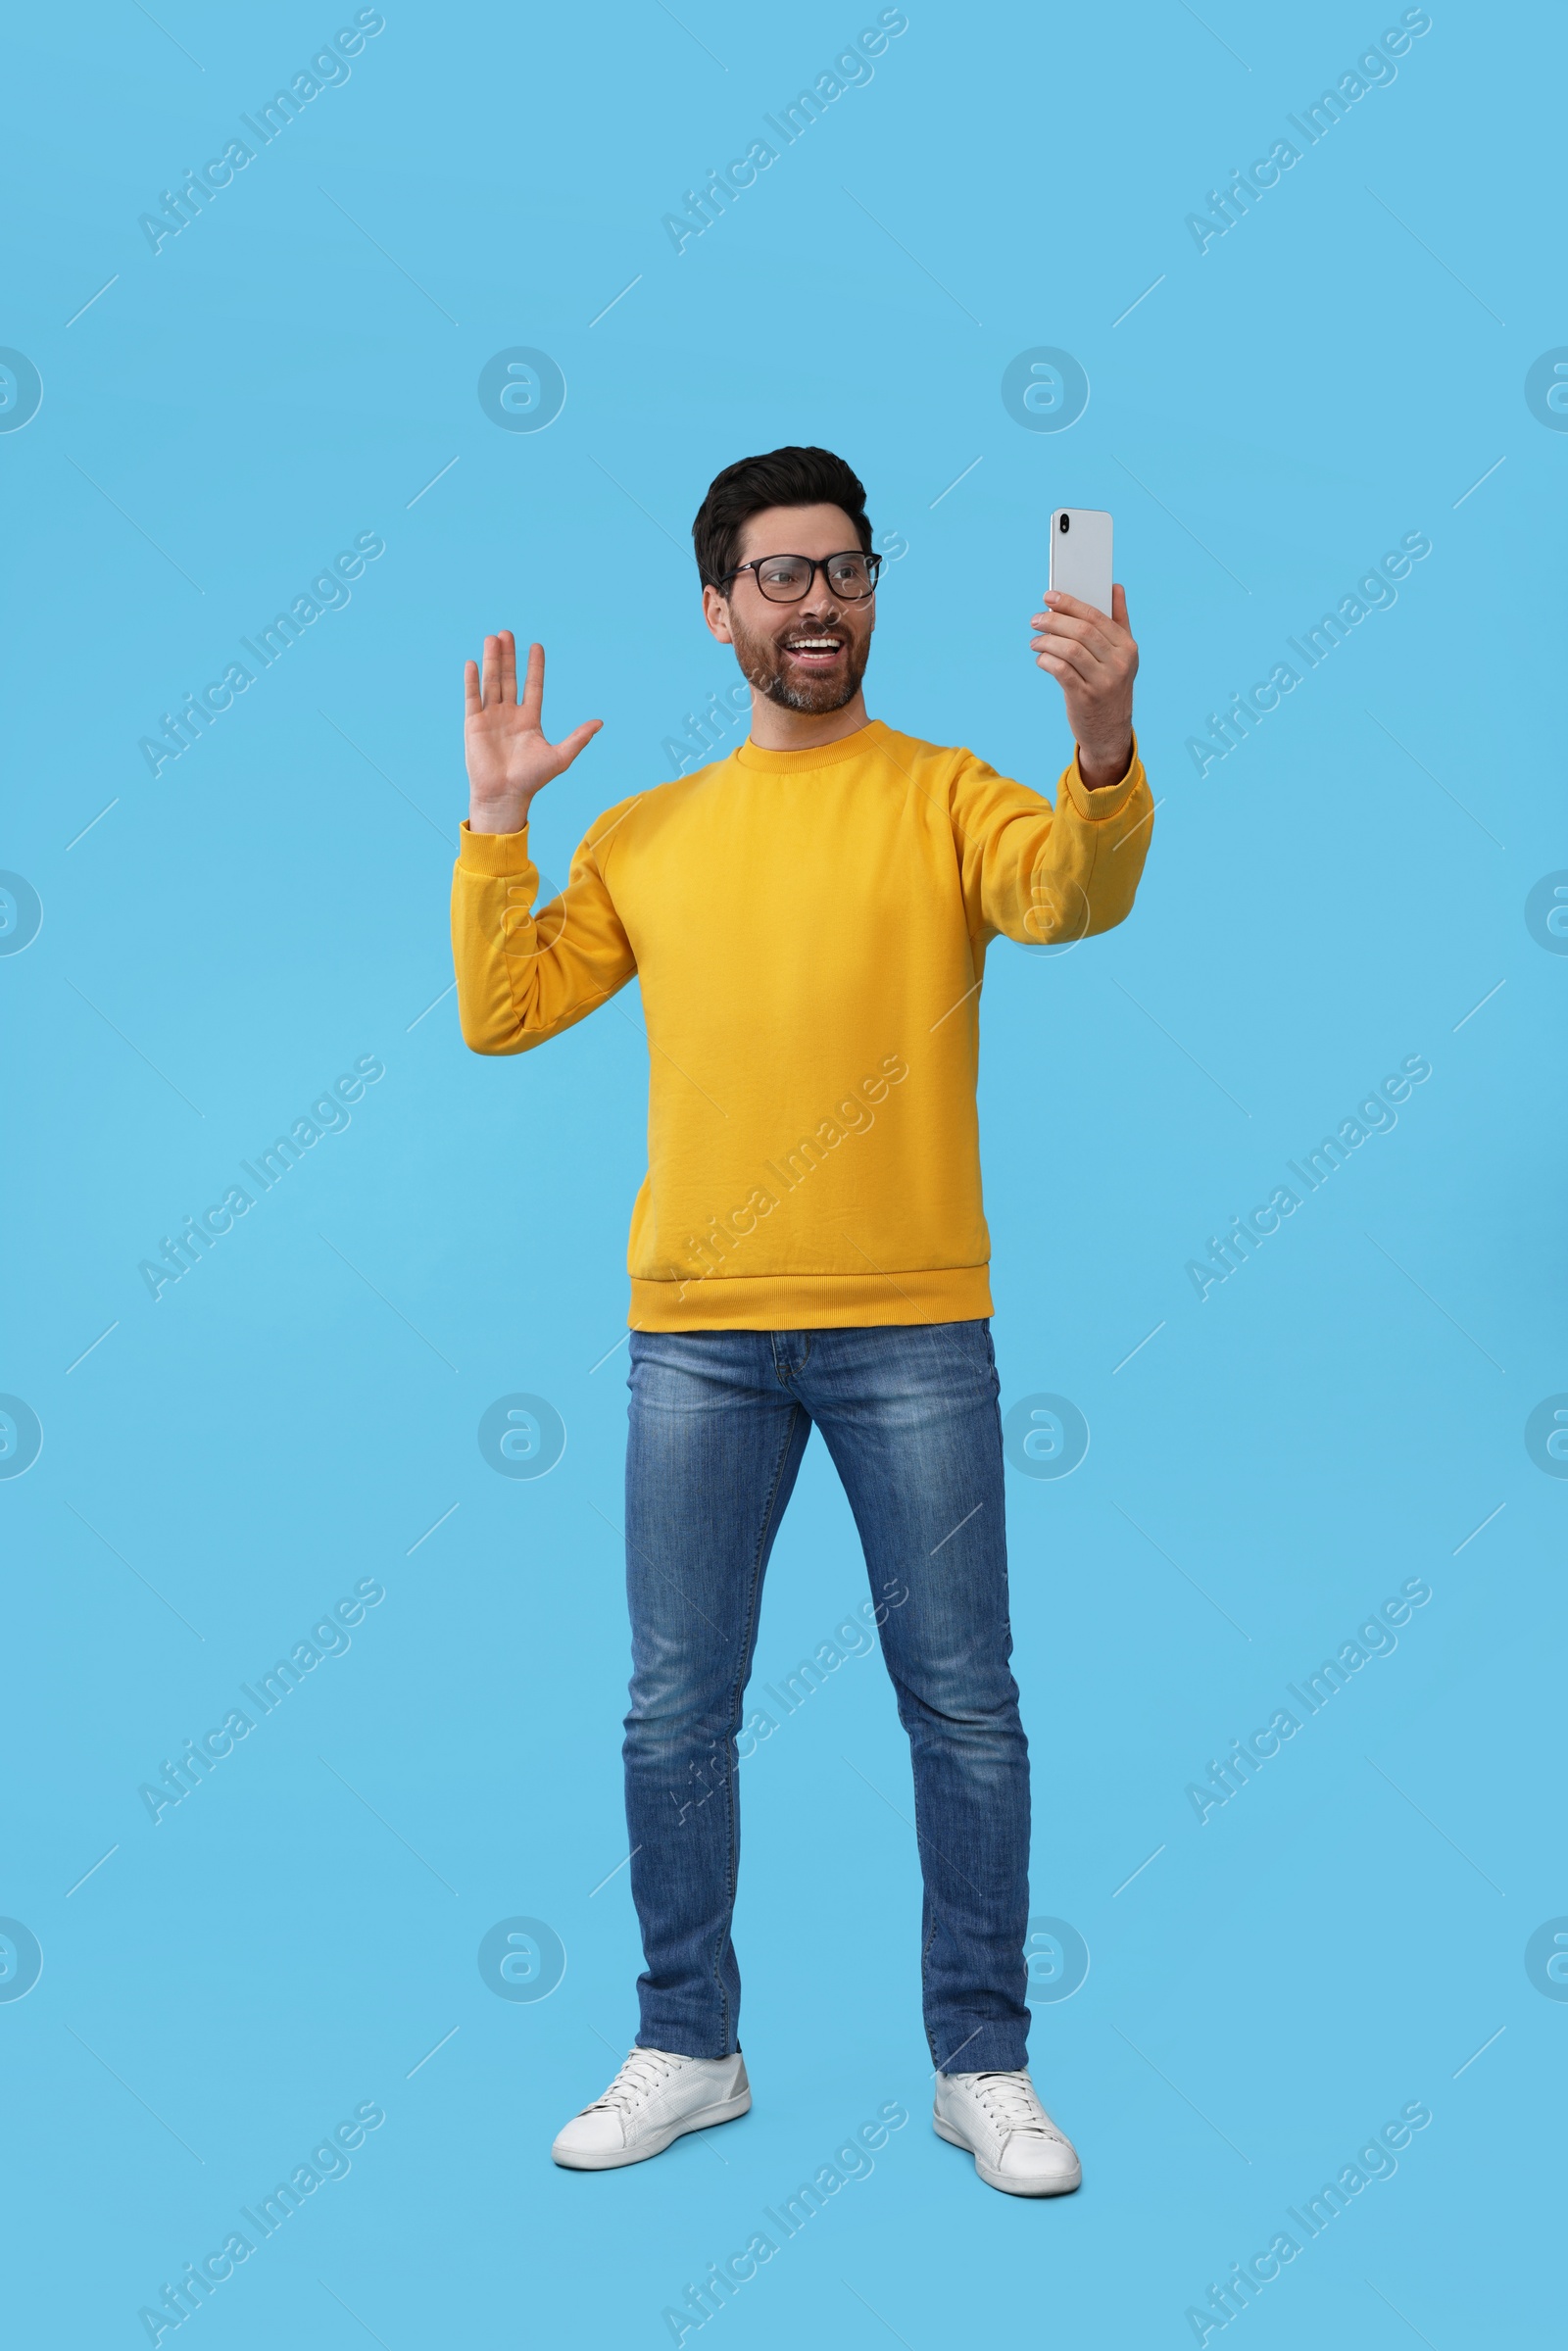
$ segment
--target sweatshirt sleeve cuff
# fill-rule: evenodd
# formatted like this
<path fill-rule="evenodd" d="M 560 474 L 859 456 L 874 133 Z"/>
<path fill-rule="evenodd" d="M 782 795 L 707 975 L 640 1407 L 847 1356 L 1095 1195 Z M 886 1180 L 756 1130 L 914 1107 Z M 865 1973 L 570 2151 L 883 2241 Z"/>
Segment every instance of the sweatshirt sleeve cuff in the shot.
<path fill-rule="evenodd" d="M 526 822 L 519 832 L 508 834 L 473 833 L 465 818 L 460 825 L 459 864 L 463 869 L 492 878 L 519 877 L 530 865 Z"/>
<path fill-rule="evenodd" d="M 1117 785 L 1091 792 L 1082 778 L 1076 747 L 1073 759 L 1063 777 L 1063 785 L 1078 814 L 1090 822 L 1100 822 L 1117 815 L 1123 811 L 1139 787 L 1146 779 L 1134 732 L 1129 765 L 1126 774 Z"/>

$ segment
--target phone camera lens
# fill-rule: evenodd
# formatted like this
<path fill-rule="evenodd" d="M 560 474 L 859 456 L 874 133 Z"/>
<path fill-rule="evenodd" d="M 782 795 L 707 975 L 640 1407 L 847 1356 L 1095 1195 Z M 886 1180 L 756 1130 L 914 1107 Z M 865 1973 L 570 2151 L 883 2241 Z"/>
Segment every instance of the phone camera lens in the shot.
<path fill-rule="evenodd" d="M 1069 531 L 1069 514 L 1064 511 L 1059 517 L 1058 526 L 1060 533 L 1065 534 Z"/>

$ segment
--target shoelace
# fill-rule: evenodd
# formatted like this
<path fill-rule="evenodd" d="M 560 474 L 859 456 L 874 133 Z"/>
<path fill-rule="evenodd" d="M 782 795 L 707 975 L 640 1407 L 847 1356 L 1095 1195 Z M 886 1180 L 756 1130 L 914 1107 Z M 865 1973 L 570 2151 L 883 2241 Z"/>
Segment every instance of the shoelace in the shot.
<path fill-rule="evenodd" d="M 583 2111 L 590 2112 L 600 2109 L 615 2109 L 627 2113 L 660 2090 L 676 2070 L 674 2061 L 657 2052 L 633 2049 L 606 2092 Z"/>
<path fill-rule="evenodd" d="M 994 2073 L 977 2076 L 977 2095 L 988 2116 L 1004 2134 L 1027 2132 L 1061 2140 L 1062 2134 L 1045 2114 L 1033 2089 L 1026 2079 L 1015 2073 Z"/>

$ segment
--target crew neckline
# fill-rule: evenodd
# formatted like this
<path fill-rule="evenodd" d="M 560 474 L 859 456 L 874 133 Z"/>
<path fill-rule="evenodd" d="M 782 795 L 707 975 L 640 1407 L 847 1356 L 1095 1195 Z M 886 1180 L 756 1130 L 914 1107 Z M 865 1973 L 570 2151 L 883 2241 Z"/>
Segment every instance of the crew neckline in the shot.
<path fill-rule="evenodd" d="M 863 755 L 872 738 L 879 740 L 889 732 L 884 722 L 868 718 L 865 725 L 847 736 L 819 746 L 807 747 L 797 751 L 778 751 L 757 746 L 749 739 L 732 755 L 738 763 L 750 768 L 778 773 L 828 767 Z"/>

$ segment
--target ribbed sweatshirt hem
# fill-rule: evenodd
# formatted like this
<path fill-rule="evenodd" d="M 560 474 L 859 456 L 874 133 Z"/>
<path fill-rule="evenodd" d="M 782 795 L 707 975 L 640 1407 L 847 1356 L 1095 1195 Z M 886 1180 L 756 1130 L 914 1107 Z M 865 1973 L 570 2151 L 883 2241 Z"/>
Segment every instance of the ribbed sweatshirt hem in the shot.
<path fill-rule="evenodd" d="M 994 1313 L 986 1264 L 952 1268 L 854 1272 L 843 1274 L 776 1274 L 743 1277 L 714 1275 L 681 1282 L 632 1279 L 629 1323 L 633 1329 L 670 1333 L 710 1329 L 786 1330 L 925 1324 L 989 1318 Z"/>

